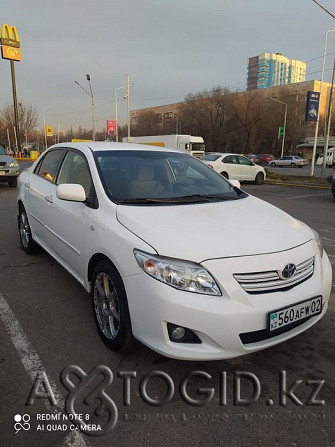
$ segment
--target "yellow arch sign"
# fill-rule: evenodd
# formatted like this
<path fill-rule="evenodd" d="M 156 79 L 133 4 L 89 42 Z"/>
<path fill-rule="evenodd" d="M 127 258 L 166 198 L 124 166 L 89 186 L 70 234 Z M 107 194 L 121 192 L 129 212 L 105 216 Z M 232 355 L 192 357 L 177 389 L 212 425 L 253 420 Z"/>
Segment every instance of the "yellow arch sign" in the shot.
<path fill-rule="evenodd" d="M 17 61 L 21 61 L 21 55 L 20 42 L 17 30 L 15 26 L 9 26 L 8 24 L 4 24 L 1 29 L 1 42 L 2 58 Z"/>

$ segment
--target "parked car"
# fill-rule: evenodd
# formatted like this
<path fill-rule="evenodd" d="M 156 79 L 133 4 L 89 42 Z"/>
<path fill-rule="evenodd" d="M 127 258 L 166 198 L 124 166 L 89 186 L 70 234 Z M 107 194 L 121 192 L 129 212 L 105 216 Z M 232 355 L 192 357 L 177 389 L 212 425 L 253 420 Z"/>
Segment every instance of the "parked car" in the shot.
<path fill-rule="evenodd" d="M 331 265 L 317 233 L 304 224 L 271 205 L 244 192 L 194 157 L 176 150 L 124 143 L 69 143 L 55 145 L 46 150 L 31 167 L 24 170 L 19 177 L 17 203 L 19 233 L 23 250 L 29 255 L 41 246 L 78 280 L 91 295 L 93 312 L 99 334 L 108 347 L 116 351 L 126 349 L 135 338 L 154 350 L 169 357 L 191 360 L 209 360 L 231 358 L 269 347 L 302 333 L 322 318 L 326 312 L 332 285 Z M 57 300 L 57 289 L 53 288 L 44 298 L 52 301 Z"/>
<path fill-rule="evenodd" d="M 258 157 L 254 154 L 244 154 L 244 156 L 248 158 L 251 162 L 255 163 L 256 157 Z"/>
<path fill-rule="evenodd" d="M 248 181 L 252 181 L 258 184 L 262 184 L 266 177 L 265 169 L 252 163 L 247 157 L 241 155 L 228 153 L 217 153 L 215 152 L 206 154 L 201 160 L 201 161 L 229 180 Z"/>
<path fill-rule="evenodd" d="M 275 157 L 271 154 L 257 154 L 254 161 L 256 164 L 263 165 L 268 165 L 271 161 L 275 159 Z"/>
<path fill-rule="evenodd" d="M 297 167 L 302 168 L 303 166 L 307 166 L 310 162 L 306 159 L 302 158 L 298 156 L 285 156 L 279 159 L 275 159 L 270 162 L 270 166 L 275 167 L 277 166 L 282 167 Z"/>
<path fill-rule="evenodd" d="M 19 165 L 15 159 L 9 155 L 7 153 L 4 148 L 0 145 L 0 182 L 8 182 L 10 187 L 15 187 L 17 183 L 17 179 L 20 173 Z"/>
<path fill-rule="evenodd" d="M 331 188 L 334 199 L 335 199 L 335 170 L 332 178 Z"/>

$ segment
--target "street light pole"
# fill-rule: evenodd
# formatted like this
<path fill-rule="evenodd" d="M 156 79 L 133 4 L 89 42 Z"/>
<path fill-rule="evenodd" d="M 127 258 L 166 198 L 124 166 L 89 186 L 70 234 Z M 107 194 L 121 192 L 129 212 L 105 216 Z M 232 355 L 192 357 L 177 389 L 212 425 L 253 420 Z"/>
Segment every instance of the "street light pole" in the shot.
<path fill-rule="evenodd" d="M 92 141 L 95 141 L 95 124 L 94 105 L 94 97 L 90 80 L 90 75 L 88 74 L 86 74 L 86 78 L 88 82 L 90 90 L 90 91 L 87 90 L 81 85 L 76 81 L 74 81 L 81 89 L 91 97 L 92 116 Z"/>
<path fill-rule="evenodd" d="M 116 130 L 116 142 L 118 142 L 118 114 L 117 97 L 117 91 L 121 89 L 126 89 L 127 87 L 128 86 L 124 86 L 116 88 L 115 87 L 115 92 L 114 90 L 115 96 L 115 112 Z"/>
<path fill-rule="evenodd" d="M 311 171 L 310 175 L 314 177 L 315 159 L 318 133 L 320 117 L 320 113 L 318 109 L 317 121 L 316 122 L 314 138 L 312 157 L 311 166 Z M 322 89 L 323 81 L 325 64 L 326 54 L 327 44 L 328 34 L 335 31 L 335 29 L 331 29 L 326 32 L 325 37 L 324 47 L 323 58 L 321 74 L 320 87 L 320 102 L 321 100 Z"/>
<path fill-rule="evenodd" d="M 277 102 L 282 104 L 285 105 L 284 123 L 284 130 L 282 142 L 281 153 L 281 158 L 283 157 L 284 151 L 285 140 L 286 130 L 287 112 L 287 103 L 284 102 L 276 99 L 274 98 L 268 98 L 270 99 Z"/>

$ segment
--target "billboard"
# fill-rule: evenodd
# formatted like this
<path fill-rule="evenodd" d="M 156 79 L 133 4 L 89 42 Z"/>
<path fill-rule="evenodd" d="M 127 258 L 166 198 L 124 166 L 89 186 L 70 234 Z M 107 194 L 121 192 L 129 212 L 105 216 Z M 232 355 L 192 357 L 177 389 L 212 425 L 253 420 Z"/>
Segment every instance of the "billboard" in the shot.
<path fill-rule="evenodd" d="M 308 121 L 317 121 L 318 117 L 319 110 L 320 92 L 309 91 L 307 92 L 306 111 L 305 120 Z"/>
<path fill-rule="evenodd" d="M 109 141 L 113 141 L 115 139 L 116 133 L 116 120 L 107 120 L 107 138 Z"/>

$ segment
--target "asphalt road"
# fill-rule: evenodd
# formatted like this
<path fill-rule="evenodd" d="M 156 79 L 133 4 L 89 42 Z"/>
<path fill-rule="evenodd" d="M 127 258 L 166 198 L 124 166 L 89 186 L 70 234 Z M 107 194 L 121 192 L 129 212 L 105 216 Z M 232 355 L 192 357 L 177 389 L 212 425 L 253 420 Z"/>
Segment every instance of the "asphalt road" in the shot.
<path fill-rule="evenodd" d="M 335 354 L 335 283 L 328 313 L 317 325 L 295 338 L 270 349 L 229 361 L 189 362 L 167 359 L 138 344 L 128 354 L 114 354 L 103 345 L 95 329 L 90 301 L 83 288 L 45 252 L 30 257 L 21 250 L 16 225 L 15 190 L 0 183 L 0 308 L 1 312 L 0 329 L 0 445 L 7 446 L 130 446 L 249 446 L 335 447 L 335 380 L 334 376 Z M 244 190 L 278 206 L 319 231 L 333 266 L 335 262 L 335 202 L 329 191 L 270 185 L 243 185 Z M 68 405 L 71 401 L 87 423 L 105 426 L 107 419 L 117 423 L 102 436 L 88 436 L 70 428 L 71 424 L 60 420 L 65 398 Z M 100 400 L 104 403 L 107 413 L 97 416 L 92 413 Z M 188 378 L 187 396 L 182 397 L 182 385 L 184 377 Z M 95 390 L 100 381 L 105 383 L 106 394 Z M 247 215 L 244 230 L 248 231 Z M 166 404 L 153 405 L 153 401 Z"/>

